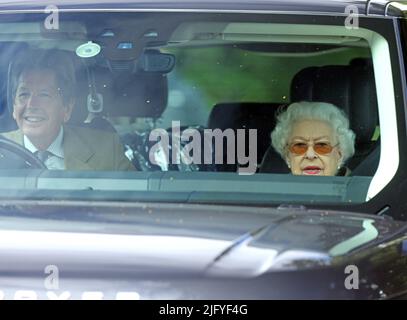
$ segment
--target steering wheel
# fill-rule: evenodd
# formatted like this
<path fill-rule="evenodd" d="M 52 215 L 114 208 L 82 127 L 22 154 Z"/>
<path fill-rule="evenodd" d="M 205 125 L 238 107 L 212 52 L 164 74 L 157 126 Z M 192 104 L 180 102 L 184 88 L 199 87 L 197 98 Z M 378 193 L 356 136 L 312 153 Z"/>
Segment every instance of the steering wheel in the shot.
<path fill-rule="evenodd" d="M 46 169 L 46 166 L 32 153 L 26 149 L 22 146 L 10 140 L 0 136 L 0 169 Z"/>

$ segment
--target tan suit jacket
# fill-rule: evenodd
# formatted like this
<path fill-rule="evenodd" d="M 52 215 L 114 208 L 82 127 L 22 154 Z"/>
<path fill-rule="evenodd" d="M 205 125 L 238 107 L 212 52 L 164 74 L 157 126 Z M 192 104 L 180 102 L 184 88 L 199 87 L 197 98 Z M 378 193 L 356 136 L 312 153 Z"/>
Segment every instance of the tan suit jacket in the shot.
<path fill-rule="evenodd" d="M 135 170 L 131 163 L 124 154 L 124 150 L 117 134 L 108 132 L 81 127 L 76 127 L 65 125 L 64 128 L 63 147 L 64 151 L 64 161 L 66 170 L 104 170 L 108 171 L 125 170 Z M 19 130 L 1 134 L 5 137 L 23 146 L 23 133 Z"/>

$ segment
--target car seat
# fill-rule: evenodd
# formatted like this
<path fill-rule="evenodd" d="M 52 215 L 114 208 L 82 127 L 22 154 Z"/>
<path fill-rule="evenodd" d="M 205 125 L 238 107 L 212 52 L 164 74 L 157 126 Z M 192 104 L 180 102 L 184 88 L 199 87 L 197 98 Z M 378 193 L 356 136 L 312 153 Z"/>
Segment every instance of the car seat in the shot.
<path fill-rule="evenodd" d="M 372 137 L 378 124 L 378 113 L 375 83 L 371 61 L 366 59 L 355 59 L 348 65 L 331 65 L 319 67 L 309 67 L 304 69 L 297 73 L 293 79 L 291 87 L 291 101 L 319 101 L 331 103 L 342 109 L 347 115 L 349 119 L 351 129 L 356 133 L 355 150 L 355 154 L 346 164 L 351 170 L 355 169 L 377 146 L 377 141 L 372 141 Z M 271 145 L 267 151 L 261 165 L 260 172 L 267 173 L 281 173 L 287 172 L 287 168 L 282 172 L 283 162 L 281 158 L 274 150 Z"/>
<path fill-rule="evenodd" d="M 259 165 L 270 143 L 270 133 L 275 124 L 275 114 L 281 105 L 276 103 L 242 102 L 231 102 L 229 103 L 220 103 L 214 106 L 210 114 L 208 121 L 208 127 L 211 129 L 220 129 L 223 131 L 230 128 L 236 133 L 238 129 L 246 129 L 245 134 L 245 150 L 247 155 L 249 143 L 249 133 L 248 129 L 257 129 L 257 163 Z M 229 171 L 236 172 L 238 168 L 237 156 L 235 151 L 234 159 L 236 163 L 227 165 L 227 154 L 226 141 L 224 141 L 223 156 L 223 164 L 217 165 L 219 171 Z M 235 149 L 237 151 L 237 140 L 236 138 Z"/>

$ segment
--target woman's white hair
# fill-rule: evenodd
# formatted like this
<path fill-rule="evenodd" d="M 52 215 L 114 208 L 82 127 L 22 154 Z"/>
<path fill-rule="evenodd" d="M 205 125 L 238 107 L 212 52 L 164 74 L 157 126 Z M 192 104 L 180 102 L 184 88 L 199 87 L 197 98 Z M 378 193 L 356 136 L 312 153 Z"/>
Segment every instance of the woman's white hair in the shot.
<path fill-rule="evenodd" d="M 286 147 L 289 141 L 288 141 L 294 123 L 301 120 L 317 120 L 324 121 L 330 124 L 338 140 L 339 146 L 342 156 L 342 164 L 351 157 L 352 157 L 355 151 L 354 145 L 355 143 L 355 134 L 349 127 L 349 121 L 344 112 L 332 104 L 321 102 L 309 102 L 304 101 L 300 102 L 292 103 L 286 110 L 277 116 L 277 123 L 275 128 L 271 134 L 272 145 L 274 148 L 282 157 L 285 161 L 286 155 Z"/>

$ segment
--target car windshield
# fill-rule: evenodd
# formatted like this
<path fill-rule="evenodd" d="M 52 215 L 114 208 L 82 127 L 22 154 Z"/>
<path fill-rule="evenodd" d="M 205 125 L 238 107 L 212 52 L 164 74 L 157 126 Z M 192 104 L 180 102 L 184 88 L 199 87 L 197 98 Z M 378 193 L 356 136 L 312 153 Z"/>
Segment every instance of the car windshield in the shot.
<path fill-rule="evenodd" d="M 391 65 L 388 42 L 367 20 L 360 19 L 358 27 L 348 27 L 317 17 L 297 16 L 295 21 L 284 15 L 196 12 L 91 12 L 51 11 L 46 13 L 28 12 L 0 15 L 0 38 L 1 116 L 0 165 L 1 197 L 18 199 L 151 201 L 185 203 L 271 205 L 298 203 L 351 205 L 364 203 L 375 197 L 393 178 L 398 167 L 398 150 L 387 157 L 380 153 L 380 145 L 392 145 L 396 135 L 394 90 L 386 90 L 392 82 Z"/>

